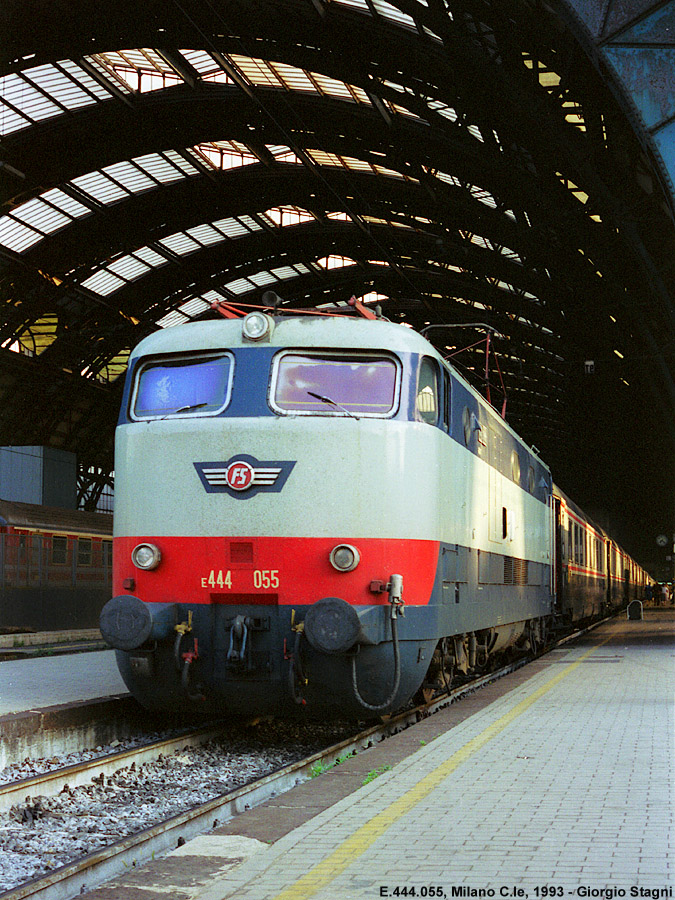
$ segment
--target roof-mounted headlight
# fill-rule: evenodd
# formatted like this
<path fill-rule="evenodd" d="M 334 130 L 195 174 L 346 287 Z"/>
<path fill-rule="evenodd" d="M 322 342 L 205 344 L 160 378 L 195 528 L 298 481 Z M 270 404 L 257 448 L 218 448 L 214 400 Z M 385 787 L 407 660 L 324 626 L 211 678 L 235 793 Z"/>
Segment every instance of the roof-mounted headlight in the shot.
<path fill-rule="evenodd" d="M 242 335 L 245 340 L 257 342 L 270 339 L 274 325 L 273 319 L 268 315 L 264 313 L 255 311 L 246 315 L 243 321 L 242 330 Z"/>
<path fill-rule="evenodd" d="M 147 543 L 143 543 L 136 546 L 131 554 L 132 561 L 135 566 L 144 570 L 151 570 L 157 567 L 161 560 L 161 553 L 158 547 L 152 544 Z"/>

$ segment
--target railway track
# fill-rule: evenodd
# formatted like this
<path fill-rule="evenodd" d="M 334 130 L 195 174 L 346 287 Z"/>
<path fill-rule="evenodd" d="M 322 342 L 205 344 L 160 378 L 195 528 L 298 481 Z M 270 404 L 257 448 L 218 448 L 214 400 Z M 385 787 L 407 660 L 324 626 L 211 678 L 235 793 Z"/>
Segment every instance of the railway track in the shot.
<path fill-rule="evenodd" d="M 425 717 L 487 684 L 513 672 L 531 662 L 533 658 L 524 658 L 456 688 L 424 705 L 409 709 L 240 787 L 135 833 L 46 874 L 0 894 L 0 900 L 67 900 L 113 878 L 129 868 L 176 848 L 180 844 L 216 827 L 236 815 L 294 787 L 342 758 L 358 752 L 414 724 Z M 71 766 L 0 787 L 0 809 L 7 809 L 28 796 L 52 796 L 65 788 L 107 777 L 134 764 L 138 766 L 187 747 L 203 744 L 223 733 L 224 727 L 210 726 L 183 735 L 92 760 L 80 765 Z M 605 619 L 561 639 L 540 654 L 544 655 L 608 621 Z"/>

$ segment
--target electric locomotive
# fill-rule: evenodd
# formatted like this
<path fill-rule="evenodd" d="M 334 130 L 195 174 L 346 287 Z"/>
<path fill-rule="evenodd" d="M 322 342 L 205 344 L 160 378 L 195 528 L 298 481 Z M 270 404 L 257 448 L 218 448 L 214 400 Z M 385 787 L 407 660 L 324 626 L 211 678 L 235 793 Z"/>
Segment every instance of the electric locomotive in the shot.
<path fill-rule="evenodd" d="M 496 653 L 517 646 L 540 647 L 554 612 L 554 538 L 551 472 L 539 457 L 421 335 L 400 324 L 342 316 L 271 316 L 255 311 L 240 319 L 198 322 L 157 332 L 143 340 L 131 355 L 116 438 L 113 597 L 101 614 L 102 635 L 117 651 L 119 669 L 132 694 L 149 709 L 196 709 L 209 714 L 269 715 L 300 707 L 317 716 L 363 717 L 399 708 L 419 691 L 428 691 L 487 664 Z"/>

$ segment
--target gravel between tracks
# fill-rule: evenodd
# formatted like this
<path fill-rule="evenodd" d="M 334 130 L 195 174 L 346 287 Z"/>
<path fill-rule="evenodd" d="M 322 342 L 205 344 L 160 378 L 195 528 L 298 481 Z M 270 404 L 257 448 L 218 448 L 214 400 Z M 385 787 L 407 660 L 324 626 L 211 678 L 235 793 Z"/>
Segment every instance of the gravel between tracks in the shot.
<path fill-rule="evenodd" d="M 274 722 L 235 730 L 226 738 L 198 747 L 187 747 L 173 754 L 138 767 L 133 764 L 108 778 L 93 779 L 91 784 L 71 789 L 67 786 L 55 797 L 29 797 L 0 817 L 0 892 L 5 891 L 163 820 L 246 784 L 343 739 L 356 731 L 354 724 L 312 725 Z M 20 775 L 13 766 L 10 780 L 47 771 L 56 764 L 52 760 L 26 761 Z M 97 748 L 92 752 L 57 759 L 59 766 L 98 756 L 109 748 Z M 124 741 L 109 750 L 127 749 Z"/>

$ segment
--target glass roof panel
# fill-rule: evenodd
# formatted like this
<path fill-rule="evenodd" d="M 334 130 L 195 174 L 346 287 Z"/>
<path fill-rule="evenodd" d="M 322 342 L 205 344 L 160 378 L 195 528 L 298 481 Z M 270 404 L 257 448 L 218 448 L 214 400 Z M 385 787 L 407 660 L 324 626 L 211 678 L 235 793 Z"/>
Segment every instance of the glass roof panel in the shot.
<path fill-rule="evenodd" d="M 178 325 L 185 324 L 187 319 L 181 312 L 176 311 L 172 311 L 159 320 L 155 323 L 162 328 L 166 328 Z"/>
<path fill-rule="evenodd" d="M 246 215 L 238 216 L 238 220 L 246 226 L 249 230 L 254 231 L 258 231 L 262 230 L 262 226 L 261 226 L 250 216 Z"/>
<path fill-rule="evenodd" d="M 284 86 L 280 80 L 265 61 L 261 59 L 252 58 L 235 54 L 231 54 L 230 59 L 252 84 L 261 86 L 280 87 Z"/>
<path fill-rule="evenodd" d="M 85 216 L 92 213 L 92 210 L 71 197 L 62 190 L 55 188 L 40 195 L 44 200 L 56 206 L 72 217 L 77 218 Z"/>
<path fill-rule="evenodd" d="M 210 304 L 200 297 L 194 298 L 184 303 L 178 307 L 179 311 L 188 316 L 193 316 L 198 315 L 210 309 Z"/>
<path fill-rule="evenodd" d="M 167 150 L 162 155 L 187 175 L 196 175 L 200 172 L 184 158 L 181 154 L 174 150 Z"/>
<path fill-rule="evenodd" d="M 245 278 L 241 278 L 224 285 L 225 288 L 235 294 L 242 294 L 250 290 L 254 289 L 255 285 L 252 282 Z"/>
<path fill-rule="evenodd" d="M 367 0 L 333 0 L 341 5 L 350 7 L 357 8 L 370 14 L 370 10 L 366 1 Z"/>
<path fill-rule="evenodd" d="M 301 165 L 301 161 L 289 147 L 281 145 L 266 145 L 266 149 L 270 151 L 277 161 L 297 163 Z"/>
<path fill-rule="evenodd" d="M 353 96 L 349 88 L 345 83 L 318 73 L 313 73 L 312 77 L 316 82 L 318 86 L 324 94 L 348 100 L 354 100 Z"/>
<path fill-rule="evenodd" d="M 134 251 L 135 256 L 141 259 L 149 265 L 155 267 L 159 267 L 168 263 L 168 259 L 146 246 Z"/>
<path fill-rule="evenodd" d="M 222 68 L 208 52 L 201 50 L 188 50 L 184 49 L 179 52 L 201 76 L 217 72 L 222 71 Z"/>
<path fill-rule="evenodd" d="M 306 150 L 307 154 L 319 165 L 329 165 L 341 167 L 343 165 L 339 157 L 335 154 L 317 150 Z"/>
<path fill-rule="evenodd" d="M 63 60 L 59 62 L 59 66 L 65 70 L 70 76 L 100 100 L 105 100 L 110 99 L 110 92 L 95 80 L 84 70 L 72 60 Z"/>
<path fill-rule="evenodd" d="M 12 133 L 30 125 L 30 121 L 13 110 L 4 103 L 0 103 L 0 135 L 4 135 Z"/>
<path fill-rule="evenodd" d="M 125 282 L 121 279 L 104 269 L 103 269 L 82 282 L 81 286 L 86 288 L 102 296 L 106 296 L 111 293 L 124 286 Z"/>
<path fill-rule="evenodd" d="M 132 255 L 127 255 L 107 265 L 107 269 L 128 281 L 140 277 L 150 271 L 149 267 L 139 259 Z"/>
<path fill-rule="evenodd" d="M 209 290 L 201 295 L 205 301 L 206 301 L 210 304 L 226 300 L 225 296 L 217 291 L 213 290 Z"/>
<path fill-rule="evenodd" d="M 454 122 L 458 120 L 458 113 L 444 102 L 439 100 L 432 100 L 427 102 L 427 106 L 432 110 Z"/>
<path fill-rule="evenodd" d="M 76 178 L 72 180 L 73 184 L 103 204 L 110 204 L 129 196 L 128 192 L 124 190 L 101 172 L 93 172 Z"/>
<path fill-rule="evenodd" d="M 30 70 L 30 80 L 46 93 L 68 109 L 74 109 L 93 104 L 97 101 L 69 77 L 54 66 L 50 64 L 48 65 L 40 66 Z"/>
<path fill-rule="evenodd" d="M 218 220 L 211 224 L 215 227 L 229 237 L 238 237 L 253 231 L 261 231 L 261 226 L 248 216 L 240 216 L 242 217 Z"/>
<path fill-rule="evenodd" d="M 205 159 L 209 164 L 218 169 L 227 170 L 245 165 L 254 164 L 260 162 L 253 153 L 247 151 L 243 152 L 237 149 L 233 149 L 231 142 L 215 142 L 212 144 L 203 144 L 197 145 L 194 149 L 201 157 L 203 162 Z"/>
<path fill-rule="evenodd" d="M 159 243 L 163 245 L 173 252 L 181 255 L 185 255 L 200 249 L 200 244 L 190 238 L 184 232 L 179 232 L 160 240 Z"/>
<path fill-rule="evenodd" d="M 107 52 L 103 54 L 99 54 L 108 64 L 118 67 L 131 67 L 148 71 L 153 69 L 159 73 L 166 74 L 175 74 L 170 65 L 154 50 L 150 48 L 139 48 L 135 49 L 122 50 L 115 52 Z"/>
<path fill-rule="evenodd" d="M 250 280 L 257 286 L 262 286 L 267 285 L 273 283 L 277 280 L 269 271 L 263 271 L 250 276 Z"/>
<path fill-rule="evenodd" d="M 170 157 L 171 161 L 166 158 L 170 154 L 162 155 L 157 153 L 153 153 L 140 157 L 133 158 L 133 162 L 154 178 L 161 183 L 168 183 L 183 178 L 184 174 L 181 167 L 180 169 L 176 167 L 174 159 Z M 197 170 L 179 156 L 184 166 L 191 170 L 196 174 Z"/>
<path fill-rule="evenodd" d="M 359 102 L 372 106 L 372 103 L 366 91 L 359 87 L 354 85 L 350 85 L 350 89 L 354 94 Z"/>
<path fill-rule="evenodd" d="M 21 253 L 42 239 L 41 234 L 23 225 L 19 222 L 9 216 L 4 216 L 0 218 L 0 244 L 18 253 Z"/>
<path fill-rule="evenodd" d="M 278 62 L 270 63 L 270 67 L 285 86 L 292 90 L 314 93 L 318 92 L 316 87 L 305 71 L 296 67 L 283 63 Z"/>
<path fill-rule="evenodd" d="M 215 244 L 225 240 L 225 236 L 208 224 L 204 224 L 193 228 L 187 229 L 187 234 L 205 246 Z"/>
<path fill-rule="evenodd" d="M 400 24 L 409 26 L 414 28 L 415 24 L 414 19 L 395 7 L 383 0 L 372 0 L 372 4 L 375 10 L 383 17 Z"/>
<path fill-rule="evenodd" d="M 295 269 L 289 266 L 285 266 L 283 267 L 275 268 L 270 271 L 279 278 L 286 279 L 297 277 L 298 273 Z"/>
<path fill-rule="evenodd" d="M 125 81 L 115 74 L 111 67 L 107 64 L 103 55 L 92 55 L 85 58 L 89 64 L 93 66 L 104 80 L 110 83 L 116 90 L 126 94 L 132 93 L 131 89 Z M 99 85 L 97 90 L 103 90 Z"/>
<path fill-rule="evenodd" d="M 22 114 L 32 121 L 37 121 L 61 114 L 63 110 L 30 84 L 18 74 L 11 74 L 0 78 L 0 97 L 16 108 Z M 28 70 L 27 74 L 32 70 Z"/>
<path fill-rule="evenodd" d="M 39 198 L 34 198 L 13 211 L 12 215 L 27 224 L 45 233 L 49 233 L 70 223 L 71 219 Z"/>
<path fill-rule="evenodd" d="M 157 187 L 157 183 L 146 175 L 145 173 L 132 163 L 128 161 L 122 161 L 106 167 L 102 171 L 119 183 L 130 192 L 137 193 Z"/>

